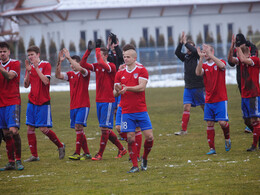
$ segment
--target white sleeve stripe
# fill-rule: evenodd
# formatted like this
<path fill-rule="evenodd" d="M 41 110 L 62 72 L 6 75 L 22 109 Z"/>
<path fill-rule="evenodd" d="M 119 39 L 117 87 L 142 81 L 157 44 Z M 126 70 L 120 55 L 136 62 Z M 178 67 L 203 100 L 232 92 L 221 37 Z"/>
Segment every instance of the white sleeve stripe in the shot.
<path fill-rule="evenodd" d="M 68 77 L 67 73 L 65 74 L 61 74 L 65 77 L 62 79 L 68 81 Z"/>
<path fill-rule="evenodd" d="M 114 87 L 116 85 L 120 85 L 120 83 L 114 83 Z"/>
<path fill-rule="evenodd" d="M 92 70 L 95 71 L 95 68 L 93 64 L 91 64 L 92 66 Z"/>
<path fill-rule="evenodd" d="M 143 79 L 148 81 L 148 79 L 143 77 L 139 77 L 139 79 Z"/>
<path fill-rule="evenodd" d="M 45 75 L 46 77 L 50 77 L 51 79 L 51 75 Z"/>
<path fill-rule="evenodd" d="M 250 58 L 250 59 L 252 63 L 251 67 L 252 66 L 256 65 L 255 64 L 254 61 Z"/>
<path fill-rule="evenodd" d="M 84 78 L 85 77 L 88 76 L 88 71 L 84 68 L 82 68 L 86 71 L 84 72 L 86 73 L 82 74 Z"/>
<path fill-rule="evenodd" d="M 235 57 L 236 61 L 237 59 L 237 63 L 234 64 L 237 65 L 239 64 L 239 60 L 238 57 Z"/>
<path fill-rule="evenodd" d="M 9 71 L 12 72 L 16 74 L 16 77 L 18 77 L 18 75 L 16 71 L 12 70 Z"/>
<path fill-rule="evenodd" d="M 110 70 L 108 72 L 110 73 L 112 70 L 111 66 L 107 63 L 108 66 Z"/>

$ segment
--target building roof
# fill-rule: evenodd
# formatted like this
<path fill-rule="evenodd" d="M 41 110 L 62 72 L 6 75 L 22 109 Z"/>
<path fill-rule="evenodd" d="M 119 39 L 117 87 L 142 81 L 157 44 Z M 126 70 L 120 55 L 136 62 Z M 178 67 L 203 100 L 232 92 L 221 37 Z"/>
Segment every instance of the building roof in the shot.
<path fill-rule="evenodd" d="M 19 0 L 19 1 L 15 9 L 6 11 L 0 15 L 5 17 L 12 16 L 29 14 L 56 11 L 70 11 L 100 9 L 108 9 L 125 8 L 148 7 L 154 7 L 161 6 L 159 7 L 168 6 L 174 6 L 189 5 L 218 4 L 241 3 L 250 3 L 259 2 L 259 0 L 200 0 L 43 0 L 39 1 L 31 0 Z"/>

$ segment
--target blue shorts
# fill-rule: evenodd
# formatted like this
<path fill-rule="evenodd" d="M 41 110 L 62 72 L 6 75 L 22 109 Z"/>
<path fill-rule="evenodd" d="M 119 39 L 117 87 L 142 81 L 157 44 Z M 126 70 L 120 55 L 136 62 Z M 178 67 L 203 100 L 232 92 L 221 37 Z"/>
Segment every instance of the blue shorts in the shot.
<path fill-rule="evenodd" d="M 247 118 L 258 117 L 260 118 L 260 112 L 259 114 L 260 108 L 260 98 L 258 97 L 255 97 L 251 98 L 242 98 L 241 103 L 241 107 L 243 114 L 243 118 Z"/>
<path fill-rule="evenodd" d="M 122 132 L 135 132 L 136 128 L 139 127 L 140 127 L 142 131 L 152 129 L 152 126 L 151 121 L 147 112 L 139 112 L 137 113 L 130 113 L 122 114 L 122 118 L 121 129 Z"/>
<path fill-rule="evenodd" d="M 113 102 L 113 105 L 115 109 L 117 108 L 119 104 L 121 99 L 121 95 L 117 96 L 119 97 L 115 97 L 115 102 Z"/>
<path fill-rule="evenodd" d="M 27 104 L 26 119 L 26 125 L 30 125 L 36 127 L 52 127 L 52 122 L 51 109 L 51 105 L 36 105 L 29 103 Z"/>
<path fill-rule="evenodd" d="M 17 127 L 19 130 L 20 126 L 20 118 L 21 106 L 19 105 L 9 105 L 11 106 L 1 107 L 0 108 L 0 129 L 9 129 L 11 127 Z"/>
<path fill-rule="evenodd" d="M 191 104 L 192 107 L 195 107 L 200 105 L 204 105 L 205 103 L 205 95 L 204 88 L 198 88 L 190 89 L 186 88 L 184 89 L 183 100 L 183 104 Z"/>
<path fill-rule="evenodd" d="M 96 105 L 98 121 L 99 121 L 99 127 L 103 127 L 111 129 L 113 129 L 114 112 L 114 108 L 113 103 L 103 103 L 97 102 Z"/>
<path fill-rule="evenodd" d="M 123 107 L 119 106 L 116 113 L 116 121 L 115 125 L 118 126 L 116 125 L 121 125 L 122 109 L 122 108 Z"/>
<path fill-rule="evenodd" d="M 91 108 L 87 107 L 80 107 L 82 108 L 78 108 L 70 110 L 70 127 L 74 129 L 75 128 L 75 124 L 79 124 L 84 126 L 85 128 L 87 125 L 87 120 L 89 113 L 89 109 Z"/>
<path fill-rule="evenodd" d="M 204 112 L 204 120 L 207 121 L 229 121 L 228 117 L 227 106 L 227 101 L 220 101 L 222 102 L 212 103 L 205 103 Z"/>

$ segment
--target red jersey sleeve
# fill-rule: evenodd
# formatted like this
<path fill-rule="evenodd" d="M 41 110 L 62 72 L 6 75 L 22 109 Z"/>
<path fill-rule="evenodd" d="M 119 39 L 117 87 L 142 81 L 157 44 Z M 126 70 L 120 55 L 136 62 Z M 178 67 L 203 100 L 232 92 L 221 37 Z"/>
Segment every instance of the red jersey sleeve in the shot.
<path fill-rule="evenodd" d="M 123 71 L 118 71 L 116 74 L 114 83 L 116 84 L 117 83 L 121 83 L 121 72 Z"/>
<path fill-rule="evenodd" d="M 140 72 L 139 78 L 141 78 L 147 80 L 148 80 L 149 76 L 148 72 L 146 68 L 142 68 Z"/>
<path fill-rule="evenodd" d="M 20 73 L 20 67 L 21 69 L 20 64 L 20 63 L 21 62 L 17 61 L 11 66 L 9 71 L 12 72 L 13 72 L 17 75 L 15 76 L 18 77 Z"/>
<path fill-rule="evenodd" d="M 260 67 L 260 63 L 259 58 L 255 56 L 251 56 L 250 58 L 253 62 L 255 67 Z"/>
<path fill-rule="evenodd" d="M 101 56 L 101 53 L 100 48 L 96 48 L 96 56 L 98 64 L 108 72 L 110 73 L 112 72 L 116 72 L 116 66 L 112 63 L 105 63 Z"/>
<path fill-rule="evenodd" d="M 46 64 L 42 71 L 43 74 L 48 77 L 51 77 L 51 64 L 50 63 L 46 63 Z"/>

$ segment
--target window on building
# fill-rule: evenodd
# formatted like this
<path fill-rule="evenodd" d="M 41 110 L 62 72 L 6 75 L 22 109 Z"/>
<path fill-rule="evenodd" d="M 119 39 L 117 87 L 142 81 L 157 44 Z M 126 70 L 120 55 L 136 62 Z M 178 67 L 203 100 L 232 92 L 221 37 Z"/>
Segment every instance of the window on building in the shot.
<path fill-rule="evenodd" d="M 167 29 L 167 33 L 168 41 L 170 37 L 173 38 L 173 27 L 172 26 L 168 26 Z"/>
<path fill-rule="evenodd" d="M 80 39 L 84 40 L 85 42 L 86 40 L 86 31 L 80 31 Z"/>
<path fill-rule="evenodd" d="M 160 29 L 157 27 L 155 30 L 156 41 L 156 45 L 158 45 L 159 38 L 160 34 Z"/>
<path fill-rule="evenodd" d="M 94 41 L 95 43 L 98 38 L 98 31 L 94 31 L 93 35 Z"/>
<path fill-rule="evenodd" d="M 148 43 L 148 28 L 143 28 L 143 37 L 146 42 L 147 45 Z"/>
<path fill-rule="evenodd" d="M 110 28 L 109 30 L 108 28 L 106 31 L 105 29 L 106 41 L 107 42 L 109 35 L 111 32 Z"/>
<path fill-rule="evenodd" d="M 204 34 L 204 40 L 206 40 L 208 35 L 209 35 L 209 26 L 210 25 L 206 24 L 203 26 Z"/>

